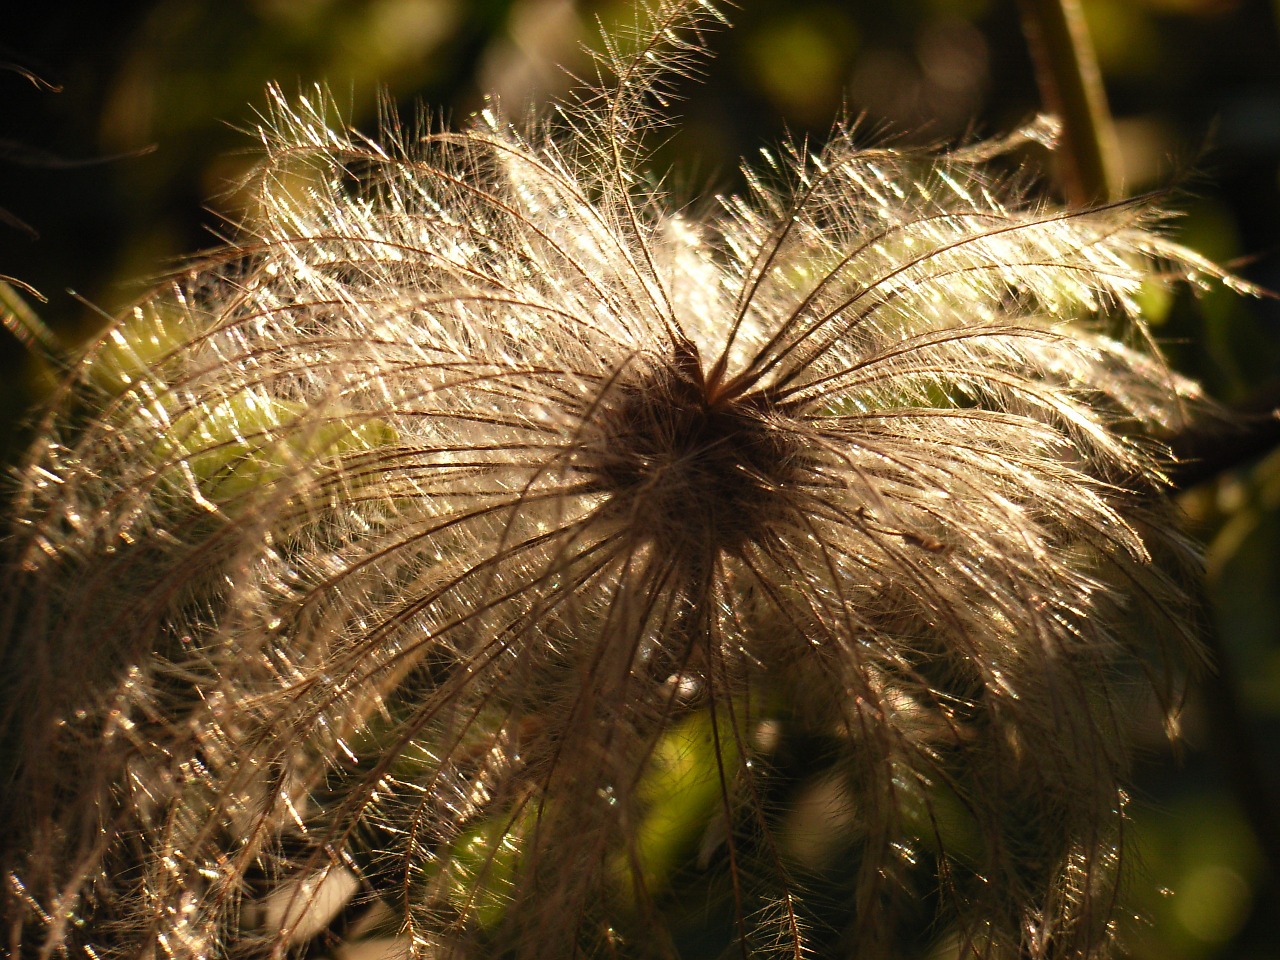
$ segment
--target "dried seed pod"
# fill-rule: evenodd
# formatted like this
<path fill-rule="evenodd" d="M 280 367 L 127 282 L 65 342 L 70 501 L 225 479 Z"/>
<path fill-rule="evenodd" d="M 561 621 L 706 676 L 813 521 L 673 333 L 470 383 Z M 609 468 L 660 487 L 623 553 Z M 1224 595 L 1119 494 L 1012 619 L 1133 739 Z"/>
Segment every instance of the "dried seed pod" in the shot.
<path fill-rule="evenodd" d="M 957 151 L 862 150 L 843 126 L 818 154 L 793 148 L 751 175 L 751 192 L 703 219 L 680 213 L 636 168 L 665 83 L 701 52 L 705 4 L 661 3 L 629 46 L 601 59 L 614 83 L 561 110 L 559 122 L 522 133 L 490 109 L 467 132 L 405 137 L 388 121 L 382 144 L 338 129 L 326 97 L 275 101 L 256 184 L 260 216 L 236 243 L 124 316 L 79 365 L 26 467 L 8 552 L 5 878 L 13 952 L 96 957 L 281 955 L 314 939 L 398 937 L 421 957 L 679 956 L 693 937 L 754 956 L 907 955 L 926 924 L 992 956 L 1081 957 L 1103 954 L 1113 938 L 1130 677 L 1199 656 L 1179 582 L 1188 562 L 1162 502 L 1162 434 L 1198 395 L 1158 358 L 1137 311 L 1139 288 L 1174 278 L 1234 281 L 1155 231 L 1144 203 L 1063 213 L 986 167 L 1006 143 Z"/>

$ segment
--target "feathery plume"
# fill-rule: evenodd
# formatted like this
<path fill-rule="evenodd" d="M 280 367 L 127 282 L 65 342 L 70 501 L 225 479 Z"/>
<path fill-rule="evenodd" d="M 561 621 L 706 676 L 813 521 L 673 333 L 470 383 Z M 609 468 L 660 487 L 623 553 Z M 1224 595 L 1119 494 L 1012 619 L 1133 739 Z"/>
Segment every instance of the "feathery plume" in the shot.
<path fill-rule="evenodd" d="M 635 35 L 605 51 L 600 87 L 523 132 L 488 108 L 469 130 L 408 137 L 389 119 L 378 142 L 340 129 L 325 96 L 274 101 L 256 181 L 259 212 L 235 243 L 124 316 L 81 362 L 23 471 L 4 602 L 5 904 L 13 956 L 151 957 L 272 956 L 388 936 L 418 957 L 666 957 L 707 955 L 900 957 L 946 935 L 978 956 L 1093 957 L 1114 940 L 1124 812 L 1125 726 L 1145 669 L 1159 691 L 1198 650 L 1179 583 L 1187 557 L 1168 521 L 1159 438 L 1198 395 L 1160 361 L 1138 314 L 1140 288 L 1172 278 L 1233 281 L 1152 229 L 1154 213 L 1142 202 L 1064 213 L 987 168 L 1000 143 L 954 151 L 862 150 L 844 125 L 819 152 L 791 146 L 749 174 L 751 189 L 704 218 L 681 212 L 641 168 L 668 80 L 693 67 L 714 7 L 666 1 L 639 16 Z"/>

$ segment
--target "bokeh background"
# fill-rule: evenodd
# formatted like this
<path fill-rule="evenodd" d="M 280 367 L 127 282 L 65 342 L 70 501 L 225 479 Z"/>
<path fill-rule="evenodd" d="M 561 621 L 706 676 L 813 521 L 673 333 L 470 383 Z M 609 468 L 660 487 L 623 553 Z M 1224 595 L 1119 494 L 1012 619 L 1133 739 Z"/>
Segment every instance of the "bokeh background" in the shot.
<path fill-rule="evenodd" d="M 332 90 L 354 127 L 373 132 L 380 95 L 412 114 L 420 101 L 438 123 L 463 123 L 491 91 L 515 114 L 564 94 L 591 66 L 580 45 L 632 18 L 628 0 L 127 0 L 78 2 L 9 3 L 0 24 L 0 63 L 19 68 L 0 71 L 0 273 L 32 285 L 47 301 L 26 300 L 69 348 L 81 342 L 167 272 L 234 231 L 247 201 L 236 185 L 255 163 L 254 129 L 273 80 L 289 93 L 322 81 Z M 1280 782 L 1280 452 L 1237 466 L 1182 496 L 1189 526 L 1207 545 L 1206 593 L 1222 651 L 1220 681 L 1199 684 L 1189 697 L 1184 748 L 1177 757 L 1154 731 L 1138 760 L 1134 804 L 1133 903 L 1143 918 L 1124 935 L 1132 957 L 1158 960 L 1280 957 L 1280 810 L 1273 805 Z M 683 84 L 678 125 L 654 134 L 655 160 L 682 199 L 708 197 L 739 185 L 738 159 L 789 136 L 821 138 L 839 113 L 860 117 L 867 140 L 935 142 L 1008 131 L 1042 109 L 1014 0 L 740 0 L 732 31 L 716 31 L 701 82 Z M 1127 192 L 1167 189 L 1183 241 L 1265 287 L 1280 291 L 1280 0 L 1084 0 L 1118 130 Z M 1217 293 L 1159 304 L 1157 333 L 1175 364 L 1229 404 L 1280 394 L 1280 303 Z M 29 410 L 49 388 L 55 375 L 12 337 L 0 331 L 0 463 L 13 464 L 26 440 Z M 1223 725 L 1210 719 L 1226 694 L 1240 710 Z M 60 90 L 31 83 L 27 70 Z"/>

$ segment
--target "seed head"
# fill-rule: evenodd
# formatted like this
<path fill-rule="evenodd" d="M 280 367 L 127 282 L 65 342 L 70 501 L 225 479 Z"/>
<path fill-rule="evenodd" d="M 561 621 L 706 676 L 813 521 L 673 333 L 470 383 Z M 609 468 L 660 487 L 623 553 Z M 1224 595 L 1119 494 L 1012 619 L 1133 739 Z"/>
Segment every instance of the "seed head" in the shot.
<path fill-rule="evenodd" d="M 666 85 L 700 51 L 710 6 L 663 2 L 602 58 L 602 87 L 522 133 L 489 108 L 468 131 L 407 136 L 388 118 L 379 143 L 340 129 L 327 98 L 275 99 L 255 188 L 260 211 L 234 242 L 122 317 L 77 367 L 25 467 L 9 550 L 4 877 L 13 953 L 107 957 L 271 956 L 390 936 L 424 957 L 689 957 L 697 942 L 744 956 L 905 956 L 944 936 L 981 956 L 1099 956 L 1116 936 L 1126 725 L 1144 667 L 1157 683 L 1198 654 L 1178 580 L 1188 566 L 1163 501 L 1161 433 L 1180 423 L 1198 393 L 1162 363 L 1138 314 L 1141 289 L 1174 278 L 1231 280 L 1158 234 L 1144 202 L 1064 213 L 988 167 L 1009 142 L 947 152 L 860 148 L 844 125 L 819 152 L 792 145 L 748 174 L 752 189 L 703 217 L 682 212 L 637 168 Z"/>

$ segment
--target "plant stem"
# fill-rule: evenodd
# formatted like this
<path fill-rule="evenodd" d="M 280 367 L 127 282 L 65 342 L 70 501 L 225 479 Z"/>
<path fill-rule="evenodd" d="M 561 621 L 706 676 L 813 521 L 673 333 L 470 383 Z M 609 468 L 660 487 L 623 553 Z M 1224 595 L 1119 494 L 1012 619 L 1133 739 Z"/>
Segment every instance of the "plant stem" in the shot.
<path fill-rule="evenodd" d="M 1231 408 L 1228 419 L 1193 425 L 1170 438 L 1169 445 L 1175 461 L 1169 472 L 1174 490 L 1184 491 L 1245 466 L 1280 446 L 1280 380 L 1261 389 L 1246 401 Z"/>
<path fill-rule="evenodd" d="M 1061 179 L 1067 204 L 1078 207 L 1119 199 L 1123 193 L 1118 167 L 1118 143 L 1097 61 L 1078 0 L 1019 0 L 1023 28 L 1036 69 L 1037 80 L 1045 108 L 1059 117 L 1063 125 L 1063 141 Z"/>

